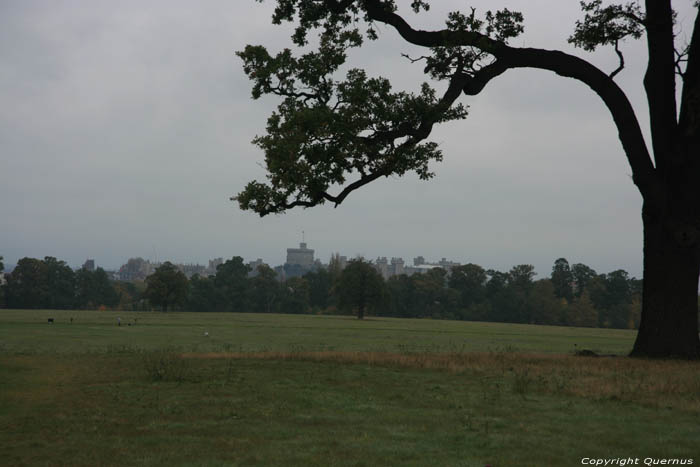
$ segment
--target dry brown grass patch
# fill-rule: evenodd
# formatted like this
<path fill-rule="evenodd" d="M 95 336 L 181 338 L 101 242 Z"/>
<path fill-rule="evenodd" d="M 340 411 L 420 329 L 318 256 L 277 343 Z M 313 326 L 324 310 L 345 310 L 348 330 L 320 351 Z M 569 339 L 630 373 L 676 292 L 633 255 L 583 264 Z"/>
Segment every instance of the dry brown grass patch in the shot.
<path fill-rule="evenodd" d="M 501 378 L 512 386 L 515 392 L 560 394 L 595 399 L 604 399 L 626 401 L 659 408 L 679 408 L 700 412 L 700 362 L 644 360 L 621 357 L 579 357 L 567 355 L 527 354 L 512 352 L 458 353 L 401 353 L 379 352 L 342 352 L 330 351 L 300 352 L 267 352 L 195 353 L 184 354 L 184 358 L 209 359 L 248 359 L 326 362 L 419 369 L 443 370 L 455 373 L 470 373 L 476 376 Z"/>

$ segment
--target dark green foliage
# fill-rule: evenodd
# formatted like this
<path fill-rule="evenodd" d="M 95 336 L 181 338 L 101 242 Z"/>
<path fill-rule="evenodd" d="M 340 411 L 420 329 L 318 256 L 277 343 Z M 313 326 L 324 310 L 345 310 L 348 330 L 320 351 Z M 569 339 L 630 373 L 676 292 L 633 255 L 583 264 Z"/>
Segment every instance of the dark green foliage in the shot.
<path fill-rule="evenodd" d="M 332 303 L 333 278 L 331 274 L 328 270 L 322 268 L 304 275 L 304 279 L 309 283 L 309 291 L 310 307 L 317 309 L 327 309 Z"/>
<path fill-rule="evenodd" d="M 588 292 L 586 291 L 573 302 L 567 305 L 566 310 L 566 314 L 564 323 L 571 326 L 588 327 L 598 327 L 599 323 L 599 313 L 591 300 Z"/>
<path fill-rule="evenodd" d="M 534 265 L 524 264 L 522 265 L 517 265 L 512 267 L 508 274 L 509 281 L 509 285 L 511 285 L 517 289 L 525 293 L 529 292 L 533 284 L 533 279 L 536 274 L 534 271 Z"/>
<path fill-rule="evenodd" d="M 110 282 L 106 273 L 103 269 L 98 267 L 95 271 L 89 271 L 85 269 L 81 269 L 76 272 L 75 277 L 76 286 L 75 293 L 76 302 L 75 307 L 83 309 L 97 309 L 102 305 L 109 307 L 115 307 L 119 302 L 120 296 Z"/>
<path fill-rule="evenodd" d="M 163 311 L 168 311 L 169 307 L 183 305 L 186 301 L 189 289 L 189 283 L 186 275 L 170 262 L 165 262 L 152 274 L 146 278 L 146 288 L 144 295 L 153 305 L 160 306 Z"/>
<path fill-rule="evenodd" d="M 42 260 L 26 257 L 19 260 L 15 268 L 8 278 L 6 287 L 8 308 L 43 308 L 49 304 L 49 295 L 46 266 Z"/>
<path fill-rule="evenodd" d="M 306 313 L 310 311 L 309 302 L 310 291 L 309 288 L 309 284 L 306 279 L 299 277 L 294 277 L 287 280 L 284 284 L 284 290 L 282 291 L 281 298 L 280 309 L 286 313 L 299 314 Z"/>
<path fill-rule="evenodd" d="M 573 276 L 568 261 L 564 258 L 560 258 L 556 260 L 552 269 L 551 280 L 554 287 L 554 294 L 559 298 L 563 298 L 570 302 L 573 300 L 573 289 L 572 285 L 574 281 Z"/>
<path fill-rule="evenodd" d="M 249 304 L 249 298 L 248 275 L 250 271 L 250 267 L 244 264 L 243 260 L 240 256 L 236 256 L 217 267 L 217 272 L 214 281 L 215 286 L 220 292 L 225 305 L 225 311 L 242 312 L 247 311 Z"/>
<path fill-rule="evenodd" d="M 115 308 L 120 310 L 131 311 L 144 311 L 149 309 L 143 295 L 145 291 L 145 284 L 141 281 L 113 281 L 112 285 L 118 297 L 118 304 Z"/>
<path fill-rule="evenodd" d="M 346 269 L 341 269 L 339 258 L 333 257 L 329 266 L 280 283 L 274 270 L 263 264 L 253 274 L 241 257 L 235 257 L 219 266 L 216 276 L 204 277 L 195 274 L 190 281 L 170 263 L 166 263 L 145 282 L 108 282 L 106 273 L 99 267 L 94 273 L 81 269 L 74 274 L 72 302 L 76 308 L 93 309 L 103 306 L 114 309 L 137 311 L 153 309 L 148 304 L 167 310 L 178 309 L 198 312 L 313 313 L 357 313 L 362 316 L 369 311 L 378 316 L 466 320 L 596 327 L 633 328 L 639 326 L 642 283 L 622 270 L 600 275 L 584 264 L 575 264 L 570 272 L 575 287 L 571 299 L 558 295 L 556 277 L 535 281 L 533 265 L 518 265 L 505 272 L 484 269 L 475 263 L 455 267 L 448 272 L 438 267 L 421 274 L 392 276 L 386 283 L 372 264 L 361 260 L 351 261 Z M 48 308 L 57 302 L 49 292 L 72 282 L 63 280 L 48 282 L 49 272 L 53 267 L 55 278 L 70 278 L 64 262 L 48 257 L 44 261 L 28 258 L 20 260 L 15 274 L 8 276 L 8 306 L 12 308 Z M 565 270 L 565 259 L 555 261 L 554 271 Z M 63 301 L 71 292 L 64 289 L 59 295 Z M 181 284 L 179 289 L 168 289 L 168 284 Z M 188 295 L 183 302 L 182 290 Z M 161 296 L 171 297 L 162 302 Z"/>
<path fill-rule="evenodd" d="M 481 303 L 485 299 L 486 293 L 485 285 L 487 281 L 487 275 L 485 270 L 480 266 L 470 263 L 469 264 L 452 268 L 448 281 L 449 287 L 459 292 L 462 306 L 467 308 L 473 304 Z"/>
<path fill-rule="evenodd" d="M 7 284 L 5 288 L 7 305 L 10 308 L 27 308 L 70 309 L 74 307 L 75 301 L 75 274 L 63 261 L 59 261 L 52 257 L 45 257 L 44 261 L 32 258 L 21 258 L 16 267 L 7 279 Z"/>
<path fill-rule="evenodd" d="M 201 312 L 212 312 L 225 311 L 224 301 L 219 290 L 215 287 L 215 282 L 213 277 L 206 278 L 195 274 L 190 280 L 190 293 L 188 298 L 187 307 L 188 311 Z"/>
<path fill-rule="evenodd" d="M 566 317 L 567 302 L 562 302 L 562 298 L 555 295 L 555 288 L 554 283 L 550 280 L 544 279 L 535 281 L 529 295 L 528 304 L 530 309 L 528 322 L 535 324 L 545 324 L 554 325 L 567 324 Z"/>
<path fill-rule="evenodd" d="M 251 299 L 252 306 L 251 311 L 267 313 L 278 312 L 282 293 L 282 288 L 277 278 L 277 274 L 268 265 L 262 265 L 257 268 L 257 273 L 254 277 L 250 279 Z"/>
<path fill-rule="evenodd" d="M 68 309 L 73 308 L 74 304 L 75 278 L 75 274 L 69 266 L 64 261 L 60 261 L 53 257 L 45 257 L 43 262 L 45 266 L 45 270 L 48 294 L 48 308 L 55 309 Z"/>
<path fill-rule="evenodd" d="M 3 308 L 5 304 L 5 289 L 4 285 L 1 280 L 0 283 L 0 308 Z M 0 278 L 3 278 L 4 265 L 3 260 L 3 256 L 0 256 Z"/>
<path fill-rule="evenodd" d="M 617 47 L 619 41 L 627 37 L 639 39 L 644 31 L 645 16 L 637 2 L 629 2 L 623 5 L 615 4 L 603 7 L 602 0 L 593 0 L 589 2 L 583 1 L 579 2 L 585 14 L 584 21 L 577 21 L 574 34 L 569 38 L 569 42 L 588 51 L 594 51 L 599 45 L 613 45 Z"/>
<path fill-rule="evenodd" d="M 574 285 L 574 295 L 576 298 L 580 297 L 587 289 L 591 280 L 597 275 L 596 271 L 585 265 L 578 262 L 571 267 L 571 273 Z"/>
<path fill-rule="evenodd" d="M 509 286 L 510 277 L 508 273 L 492 270 L 487 270 L 487 275 L 489 276 L 489 280 L 486 285 L 486 294 L 491 306 L 491 314 L 485 319 L 500 322 L 519 322 L 518 320 L 522 318 L 517 316 L 516 306 L 517 302 L 513 288 Z"/>
<path fill-rule="evenodd" d="M 633 301 L 631 283 L 627 272 L 623 270 L 617 270 L 610 273 L 598 276 L 591 293 L 591 298 L 596 307 L 600 310 L 599 320 L 601 325 L 605 327 L 611 327 L 622 328 L 627 327 L 630 320 L 632 311 L 630 307 Z"/>
<path fill-rule="evenodd" d="M 413 305 L 416 317 L 453 318 L 452 311 L 456 309 L 460 299 L 459 292 L 447 288 L 447 272 L 441 268 L 434 268 L 423 274 L 418 274 L 413 277 Z"/>
<path fill-rule="evenodd" d="M 252 95 L 255 100 L 265 94 L 277 95 L 284 99 L 268 120 L 266 135 L 256 137 L 254 143 L 264 150 L 268 177 L 268 183 L 252 181 L 235 198 L 243 209 L 250 209 L 262 216 L 299 206 L 308 207 L 329 202 L 340 204 L 350 192 L 383 176 L 398 175 L 414 170 L 423 180 L 433 177 L 427 164 L 443 159 L 436 143 L 426 141 L 435 124 L 467 117 L 466 107 L 454 102 L 472 77 L 492 64 L 494 57 L 487 43 L 505 43 L 523 32 L 523 14 L 506 9 L 486 12 L 483 19 L 478 18 L 473 9 L 469 16 L 456 11 L 448 14 L 447 29 L 456 33 L 468 33 L 489 39 L 477 47 L 446 43 L 433 47 L 426 61 L 425 72 L 433 79 L 450 81 L 449 87 L 441 97 L 425 82 L 418 93 L 392 92 L 390 82 L 383 78 L 370 78 L 362 69 L 350 69 L 341 80 L 337 75 L 351 49 L 361 46 L 367 37 L 372 40 L 378 38 L 372 18 L 393 13 L 396 9 L 395 1 L 353 2 L 319 2 L 304 0 L 278 0 L 272 23 L 296 21 L 297 26 L 291 40 L 297 46 L 306 46 L 308 33 L 318 32 L 317 50 L 296 55 L 288 48 L 273 56 L 262 45 L 249 45 L 236 54 L 243 60 L 244 73 L 253 81 Z M 418 0 L 411 3 L 414 12 L 429 9 L 428 2 Z M 359 26 L 363 20 L 368 22 L 364 35 Z M 333 195 L 328 189 L 340 186 L 340 193 Z"/>
<path fill-rule="evenodd" d="M 389 316 L 412 318 L 417 317 L 421 314 L 421 310 L 417 309 L 416 302 L 414 298 L 415 294 L 414 278 L 404 275 L 390 277 L 386 284 L 386 288 L 389 298 L 389 308 L 388 312 Z"/>
<path fill-rule="evenodd" d="M 556 284 L 550 279 L 534 281 L 534 268 L 530 265 L 518 265 L 506 273 L 493 270 L 485 271 L 478 265 L 471 264 L 453 268 L 445 284 L 439 278 L 442 274 L 438 268 L 424 275 L 398 276 L 391 277 L 386 284 L 389 307 L 381 313 L 390 316 L 415 318 L 422 317 L 459 319 L 487 321 L 597 327 L 631 328 L 638 325 L 641 294 L 640 281 L 627 278 L 625 271 L 616 271 L 607 275 L 597 276 L 593 270 L 582 264 L 576 265 L 576 270 L 585 277 L 587 286 L 569 300 L 556 294 Z"/>
<path fill-rule="evenodd" d="M 361 259 L 355 259 L 350 261 L 342 272 L 336 290 L 339 306 L 343 309 L 356 311 L 359 319 L 363 319 L 366 311 L 371 311 L 375 312 L 383 305 L 384 297 L 384 280 L 372 264 Z"/>
<path fill-rule="evenodd" d="M 288 48 L 272 57 L 263 46 L 248 46 L 237 54 L 243 59 L 245 72 L 254 83 L 252 94 L 255 99 L 264 94 L 274 94 L 285 98 L 268 120 L 267 135 L 255 137 L 254 143 L 264 150 L 269 183 L 251 182 L 235 198 L 243 209 L 250 209 L 262 215 L 283 211 L 295 206 L 309 207 L 329 201 L 338 204 L 354 189 L 382 176 L 399 175 L 415 170 L 423 180 L 433 177 L 427 165 L 432 160 L 441 160 L 442 156 L 435 143 L 422 141 L 429 135 L 433 124 L 466 117 L 466 108 L 458 104 L 451 107 L 456 95 L 447 102 L 445 98 L 438 98 L 434 90 L 424 83 L 417 95 L 404 92 L 393 93 L 388 79 L 369 77 L 360 69 L 349 69 L 343 81 L 336 81 L 334 74 L 345 61 L 347 50 L 362 43 L 361 35 L 357 29 L 343 29 L 357 13 L 357 8 L 338 17 L 327 9 L 305 2 L 280 2 L 274 21 L 290 20 L 298 9 L 301 23 L 293 40 L 300 44 L 304 43 L 307 30 L 328 19 L 321 36 L 318 51 L 306 53 L 296 58 Z M 355 178 L 338 196 L 329 194 L 330 187 L 343 185 Z"/>

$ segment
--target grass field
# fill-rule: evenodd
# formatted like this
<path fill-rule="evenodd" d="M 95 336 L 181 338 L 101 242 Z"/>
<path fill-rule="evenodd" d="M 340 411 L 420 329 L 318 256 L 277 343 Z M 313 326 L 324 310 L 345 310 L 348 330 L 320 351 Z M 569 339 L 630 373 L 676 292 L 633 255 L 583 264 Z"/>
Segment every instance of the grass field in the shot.
<path fill-rule="evenodd" d="M 607 459 L 625 458 L 675 459 L 700 461 L 700 364 L 635 360 L 623 357 L 596 358 L 572 356 L 574 349 L 590 348 L 605 354 L 624 354 L 630 349 L 635 333 L 623 331 L 422 320 L 371 319 L 362 322 L 345 317 L 279 315 L 25 311 L 1 310 L 0 315 L 0 465 L 341 465 L 552 466 L 580 465 L 583 457 Z"/>
<path fill-rule="evenodd" d="M 441 352 L 474 351 L 483 352 L 503 350 L 544 353 L 573 353 L 575 349 L 592 349 L 599 353 L 623 355 L 630 352 L 636 332 L 627 330 L 600 329 L 455 321 L 383 318 L 370 317 L 361 321 L 349 316 L 327 316 L 227 313 L 183 313 L 2 310 L 0 316 L 0 350 L 6 352 L 41 353 L 52 352 L 67 353 L 124 349 L 177 349 L 202 352 L 217 351 L 285 351 L 296 350 L 319 351 Z M 54 319 L 54 325 L 46 324 L 49 317 Z M 122 326 L 116 326 L 119 317 Z"/>

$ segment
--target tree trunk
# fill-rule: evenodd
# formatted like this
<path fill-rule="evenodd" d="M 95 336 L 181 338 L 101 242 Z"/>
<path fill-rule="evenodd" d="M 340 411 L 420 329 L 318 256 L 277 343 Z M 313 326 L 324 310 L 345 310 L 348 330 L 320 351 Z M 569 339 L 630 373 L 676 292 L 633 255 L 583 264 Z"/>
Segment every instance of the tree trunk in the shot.
<path fill-rule="evenodd" d="M 364 317 L 364 308 L 365 308 L 363 304 L 360 304 L 358 308 L 358 319 L 362 320 Z"/>
<path fill-rule="evenodd" d="M 639 332 L 631 355 L 640 357 L 663 358 L 680 358 L 695 359 L 700 358 L 700 341 L 698 337 L 698 283 L 700 271 L 699 237 L 693 214 L 693 208 L 678 209 L 680 203 L 676 199 L 674 215 L 659 215 L 646 202 L 643 211 L 644 241 L 644 272 L 642 310 Z M 682 211 L 684 215 L 679 215 L 677 211 Z"/>

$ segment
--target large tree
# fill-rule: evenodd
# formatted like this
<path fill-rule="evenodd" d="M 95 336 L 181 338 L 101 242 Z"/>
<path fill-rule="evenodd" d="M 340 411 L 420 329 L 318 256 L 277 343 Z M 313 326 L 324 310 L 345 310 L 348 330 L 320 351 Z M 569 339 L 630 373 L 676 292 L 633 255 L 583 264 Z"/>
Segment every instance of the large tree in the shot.
<path fill-rule="evenodd" d="M 560 258 L 556 260 L 552 269 L 551 279 L 554 289 L 554 294 L 559 298 L 564 298 L 570 303 L 573 299 L 573 290 L 572 286 L 573 280 L 573 276 L 568 261 L 564 258 Z"/>
<path fill-rule="evenodd" d="M 383 304 L 384 296 L 384 282 L 382 277 L 376 269 L 371 263 L 359 258 L 349 261 L 341 274 L 335 292 L 337 294 L 339 306 L 343 309 L 357 311 L 357 315 L 358 319 L 363 319 L 367 310 L 375 310 Z"/>
<path fill-rule="evenodd" d="M 19 260 L 15 268 L 7 280 L 6 291 L 6 300 L 9 308 L 21 308 L 34 309 L 38 308 L 57 309 L 68 309 L 73 308 L 75 299 L 75 274 L 65 262 L 52 257 L 46 257 L 42 260 L 26 257 Z"/>
<path fill-rule="evenodd" d="M 162 308 L 162 310 L 167 312 L 169 307 L 185 304 L 189 290 L 189 281 L 183 272 L 170 262 L 165 262 L 155 270 L 155 272 L 146 278 L 146 288 L 144 295 L 153 304 Z"/>
<path fill-rule="evenodd" d="M 264 215 L 283 211 L 298 206 L 309 207 L 328 202 L 339 204 L 353 191 L 381 177 L 416 171 L 421 178 L 430 178 L 429 162 L 443 157 L 435 143 L 426 141 L 435 124 L 466 117 L 466 109 L 455 101 L 462 95 L 479 95 L 491 81 L 509 70 L 524 68 L 544 69 L 581 82 L 598 95 L 610 112 L 632 172 L 632 179 L 643 197 L 644 259 L 643 311 L 633 356 L 700 358 L 697 293 L 700 270 L 700 82 L 700 14 L 696 16 L 688 44 L 683 44 L 674 29 L 675 15 L 670 0 L 646 0 L 644 7 L 637 2 L 603 5 L 601 0 L 582 1 L 585 17 L 575 25 L 570 42 L 590 52 L 600 46 L 613 46 L 621 59 L 618 68 L 608 74 L 582 58 L 561 51 L 510 46 L 508 41 L 523 32 L 522 14 L 505 9 L 484 14 L 452 12 L 443 30 L 428 31 L 415 28 L 398 12 L 395 0 L 278 0 L 272 22 L 295 21 L 294 44 L 305 47 L 310 32 L 319 31 L 318 49 L 295 57 L 289 49 L 271 56 L 263 46 L 248 46 L 240 53 L 245 71 L 254 82 L 253 97 L 274 93 L 284 100 L 268 120 L 267 133 L 253 141 L 265 151 L 268 183 L 253 181 L 236 197 L 241 207 Z M 378 38 L 375 27 L 379 23 L 392 27 L 406 42 L 425 48 L 425 71 L 432 79 L 448 83 L 442 96 L 425 83 L 418 94 L 392 92 L 388 79 L 368 77 L 364 70 L 350 69 L 340 81 L 337 76 L 349 49 Z M 647 145 L 630 101 L 614 79 L 625 63 L 618 45 L 624 39 L 645 36 L 647 40 L 648 65 L 644 80 L 650 122 L 651 150 Z M 429 0 L 411 0 L 410 5 L 416 13 L 429 8 Z"/>
<path fill-rule="evenodd" d="M 236 256 L 217 266 L 217 270 L 214 279 L 214 284 L 220 295 L 223 301 L 223 306 L 225 311 L 238 312 L 247 312 L 250 305 L 250 287 L 248 276 L 251 271 L 251 267 L 243 263 L 243 257 Z"/>

